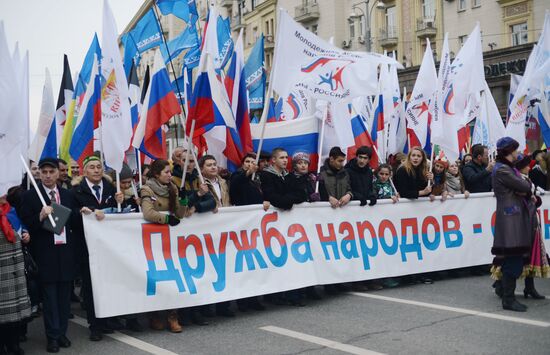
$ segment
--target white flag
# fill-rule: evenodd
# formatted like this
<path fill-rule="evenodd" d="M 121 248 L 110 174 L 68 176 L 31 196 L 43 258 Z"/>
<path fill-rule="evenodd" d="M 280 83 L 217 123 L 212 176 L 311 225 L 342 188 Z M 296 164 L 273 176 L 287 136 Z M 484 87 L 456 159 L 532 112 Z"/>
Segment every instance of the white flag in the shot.
<path fill-rule="evenodd" d="M 334 102 L 349 102 L 355 97 L 376 94 L 376 82 L 377 66 L 381 63 L 394 64 L 401 68 L 401 64 L 389 57 L 373 53 L 344 51 L 323 40 L 294 21 L 290 15 L 283 10 L 280 10 L 277 37 L 271 78 L 274 90 L 284 97 L 297 85 L 309 91 L 313 98 Z"/>
<path fill-rule="evenodd" d="M 406 112 L 407 127 L 414 132 L 422 147 L 426 146 L 429 116 L 433 114 L 433 107 L 437 83 L 437 75 L 433 58 L 433 53 L 428 38 L 426 48 L 424 55 Z"/>
<path fill-rule="evenodd" d="M 460 155 L 458 145 L 458 139 L 457 132 L 459 120 L 455 115 L 455 102 L 453 99 L 454 94 L 451 74 L 450 55 L 448 43 L 448 33 L 446 33 L 444 39 L 440 63 L 436 96 L 433 118 L 431 125 L 431 142 L 440 146 L 445 153 L 449 161 L 456 161 Z"/>
<path fill-rule="evenodd" d="M 521 143 L 519 149 L 524 149 L 526 145 L 525 132 L 525 127 L 527 112 L 531 99 L 544 99 L 545 95 L 541 91 L 550 91 L 550 11 L 547 9 L 544 24 L 542 32 L 538 42 L 534 47 L 528 59 L 524 73 L 509 107 L 510 114 L 506 128 L 506 134 Z"/>
<path fill-rule="evenodd" d="M 29 148 L 28 153 L 29 159 L 38 162 L 41 156 L 54 120 L 56 110 L 53 91 L 49 69 L 45 68 L 45 81 L 43 89 L 42 101 L 38 125 L 34 138 Z"/>
<path fill-rule="evenodd" d="M 506 135 L 505 127 L 500 115 L 497 105 L 486 82 L 484 84 L 484 90 L 481 94 L 480 107 L 476 119 L 472 143 L 475 144 L 482 144 L 488 147 L 490 153 L 496 151 L 496 143 L 498 140 Z"/>
<path fill-rule="evenodd" d="M 4 30 L 3 22 L 0 21 L 0 130 L 0 158 L 4 167 L 0 172 L 0 196 L 4 195 L 10 187 L 20 184 L 21 180 L 21 164 L 19 156 L 24 140 L 22 133 L 28 134 L 26 131 L 26 124 L 23 118 L 20 110 L 17 106 L 20 102 L 18 86 L 19 88 L 21 77 L 15 75 L 16 67 L 10 54 Z"/>
<path fill-rule="evenodd" d="M 117 171 L 121 170 L 125 152 L 129 148 L 132 135 L 132 126 L 129 102 L 129 90 L 127 81 L 123 67 L 117 39 L 118 33 L 113 15 L 107 0 L 105 0 L 103 10 L 103 19 L 102 52 L 103 58 L 101 64 L 102 75 L 105 81 L 102 85 L 102 96 L 101 105 L 102 117 L 101 122 L 102 146 L 106 164 Z"/>
<path fill-rule="evenodd" d="M 387 154 L 394 154 L 398 152 L 402 152 L 405 144 L 406 144 L 406 132 L 405 117 L 403 114 L 403 102 L 401 98 L 396 66 L 391 65 L 389 74 L 391 98 L 388 106 L 385 97 L 384 100 L 384 111 L 385 119 L 389 117 L 388 146 Z M 392 108 L 388 117 L 386 114 L 386 106 Z"/>

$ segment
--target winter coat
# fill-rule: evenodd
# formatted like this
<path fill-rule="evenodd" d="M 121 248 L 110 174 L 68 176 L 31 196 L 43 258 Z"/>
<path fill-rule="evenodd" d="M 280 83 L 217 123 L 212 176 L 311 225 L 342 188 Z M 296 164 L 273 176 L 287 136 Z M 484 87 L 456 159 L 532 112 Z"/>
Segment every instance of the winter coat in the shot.
<path fill-rule="evenodd" d="M 479 165 L 473 161 L 471 161 L 463 167 L 462 172 L 463 179 L 464 181 L 465 189 L 472 193 L 488 192 L 492 191 L 492 181 L 491 172 L 487 170 L 485 165 Z"/>
<path fill-rule="evenodd" d="M 160 213 L 169 211 L 169 197 L 167 196 L 162 196 L 156 192 L 154 187 L 159 181 L 151 177 L 141 190 L 141 201 L 142 211 L 144 219 L 150 222 L 161 224 L 166 224 L 166 213 Z M 179 205 L 178 188 L 172 183 L 170 183 L 169 187 L 176 196 L 176 210 L 170 212 L 179 218 L 183 218 L 186 211 L 186 207 Z"/>
<path fill-rule="evenodd" d="M 27 191 L 23 194 L 21 203 L 18 212 L 22 222 L 28 230 L 31 237 L 29 245 L 29 250 L 37 265 L 39 278 L 40 282 L 71 282 L 75 277 L 79 261 L 78 257 L 82 255 L 83 249 L 85 245 L 84 235 L 81 231 L 81 216 L 76 206 L 76 202 L 72 193 L 65 189 L 58 187 L 61 205 L 62 205 L 72 210 L 71 215 L 65 226 L 66 244 L 54 245 L 54 234 L 42 227 L 43 223 L 38 219 L 43 206 L 35 190 L 33 189 Z M 39 188 L 47 205 L 51 203 L 50 197 L 46 192 L 42 184 L 38 184 Z"/>
<path fill-rule="evenodd" d="M 397 170 L 395 174 L 394 184 L 395 184 L 397 190 L 401 197 L 411 199 L 417 199 L 419 196 L 419 192 L 427 187 L 427 180 L 424 175 L 420 168 L 414 168 L 416 173 L 415 175 L 409 175 L 407 171 L 404 166 L 400 166 Z"/>
<path fill-rule="evenodd" d="M 548 185 L 547 180 L 547 174 L 544 173 L 541 168 L 540 165 L 536 164 L 530 171 L 529 173 L 529 177 L 532 182 L 533 183 L 538 187 L 543 188 L 541 189 L 547 190 Z"/>
<path fill-rule="evenodd" d="M 16 242 L 12 243 L 8 242 L 0 228 L 0 278 L 1 282 L 0 293 L 0 324 L 18 322 L 30 316 L 31 312 L 31 306 L 27 291 L 27 284 L 24 266 L 24 259 L 19 235 L 16 235 Z"/>
<path fill-rule="evenodd" d="M 369 200 L 375 197 L 373 185 L 373 173 L 369 165 L 362 168 L 358 167 L 356 157 L 346 164 L 345 168 L 349 176 L 352 191 L 353 195 L 353 199 L 361 201 Z"/>
<path fill-rule="evenodd" d="M 374 183 L 373 186 L 375 194 L 378 200 L 379 199 L 390 199 L 391 197 L 396 195 L 396 190 L 395 192 L 390 181 L 382 182 L 377 179 Z"/>
<path fill-rule="evenodd" d="M 75 203 L 75 208 L 74 210 L 79 216 L 81 207 L 87 207 L 93 211 L 97 209 L 116 208 L 117 204 L 115 197 L 116 189 L 110 177 L 104 175 L 102 179 L 103 185 L 102 193 L 100 203 L 98 201 L 88 185 L 85 177 L 80 176 L 72 180 L 73 187 L 71 191 L 74 197 Z M 80 261 L 87 260 L 88 256 L 87 246 L 85 241 L 82 218 L 78 218 L 78 225 L 76 229 L 79 234 L 79 244 L 78 248 L 80 253 Z M 82 259 L 83 256 L 86 259 Z"/>
<path fill-rule="evenodd" d="M 259 174 L 256 174 L 256 179 L 252 181 L 252 175 L 248 176 L 243 169 L 240 169 L 231 176 L 229 192 L 230 192 L 230 199 L 235 206 L 262 204 L 264 199 L 261 189 L 261 183 L 259 178 Z"/>
<path fill-rule="evenodd" d="M 277 173 L 273 167 L 269 166 L 261 172 L 260 177 L 264 200 L 269 202 L 276 207 L 285 210 L 290 210 L 294 203 L 295 199 L 288 186 L 287 179 L 289 179 L 289 175 L 286 171 L 281 174 Z"/>
<path fill-rule="evenodd" d="M 529 255 L 534 234 L 528 203 L 525 200 L 531 196 L 531 183 L 521 177 L 518 171 L 507 164 L 498 162 L 495 167 L 492 176 L 492 183 L 497 201 L 493 246 L 491 250 L 492 254 L 500 256 L 514 256 Z"/>
<path fill-rule="evenodd" d="M 216 207 L 227 207 L 231 206 L 231 201 L 229 192 L 229 188 L 226 180 L 218 176 L 217 180 L 220 186 L 221 196 L 218 196 L 214 187 L 214 184 L 209 180 L 205 178 L 205 183 L 207 184 L 210 194 L 213 196 L 216 203 Z"/>
<path fill-rule="evenodd" d="M 299 204 L 305 202 L 313 202 L 311 199 L 312 194 L 315 192 L 315 182 L 313 174 L 307 174 L 299 175 L 294 173 L 290 173 L 287 177 L 287 183 L 288 189 L 290 196 L 292 196 L 294 204 Z"/>
<path fill-rule="evenodd" d="M 329 159 L 326 159 L 324 165 L 321 169 L 319 176 L 320 185 L 319 189 L 322 201 L 328 201 L 330 196 L 340 200 L 344 195 L 349 194 L 353 197 L 353 194 L 350 181 L 350 177 L 347 170 L 343 169 L 336 171 L 329 166 Z"/>

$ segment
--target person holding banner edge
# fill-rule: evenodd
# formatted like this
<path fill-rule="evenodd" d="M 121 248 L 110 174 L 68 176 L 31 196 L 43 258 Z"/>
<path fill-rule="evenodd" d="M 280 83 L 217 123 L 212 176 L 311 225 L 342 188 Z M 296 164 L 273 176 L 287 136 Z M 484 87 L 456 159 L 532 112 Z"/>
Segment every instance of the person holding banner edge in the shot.
<path fill-rule="evenodd" d="M 522 273 L 524 264 L 524 258 L 530 255 L 532 241 L 534 237 L 534 231 L 527 204 L 523 199 L 532 198 L 531 183 L 521 177 L 520 172 L 514 167 L 514 163 L 517 159 L 519 143 L 510 137 L 503 137 L 497 141 L 497 154 L 496 163 L 492 173 L 492 184 L 497 202 L 493 245 L 491 252 L 495 257 L 492 265 L 501 267 L 502 303 L 502 309 L 525 313 L 527 306 L 518 302 L 515 297 L 516 282 Z"/>
<path fill-rule="evenodd" d="M 31 253 L 37 265 L 39 282 L 42 297 L 44 321 L 47 344 L 46 350 L 53 353 L 58 352 L 60 347 L 67 348 L 71 346 L 71 342 L 66 336 L 71 303 L 72 283 L 76 275 L 78 263 L 76 249 L 80 241 L 79 238 L 84 236 L 77 233 L 78 216 L 74 212 L 60 235 L 56 235 L 43 227 L 43 221 L 54 211 L 50 205 L 43 207 L 36 190 L 32 189 L 23 193 L 20 209 L 21 220 L 27 227 L 33 238 L 29 245 Z M 74 211 L 75 207 L 75 202 L 72 193 L 56 184 L 59 177 L 59 167 L 57 158 L 44 158 L 39 161 L 40 182 L 38 188 L 48 204 L 55 202 L 69 208 Z"/>
<path fill-rule="evenodd" d="M 76 202 L 75 210 L 82 215 L 88 215 L 94 213 L 97 219 L 100 220 L 105 217 L 100 211 L 107 208 L 117 208 L 117 204 L 123 202 L 125 195 L 121 192 L 117 193 L 115 187 L 112 183 L 110 178 L 104 175 L 104 169 L 101 161 L 99 157 L 95 155 L 90 155 L 83 160 L 83 175 L 73 179 L 73 185 L 72 192 Z M 82 279 L 82 290 L 90 332 L 90 341 L 100 341 L 104 334 L 112 333 L 114 328 L 120 329 L 123 326 L 114 320 L 96 318 L 95 314 L 90 271 L 89 266 L 89 257 L 83 229 L 82 220 L 80 220 L 79 227 L 80 242 L 79 257 Z"/>

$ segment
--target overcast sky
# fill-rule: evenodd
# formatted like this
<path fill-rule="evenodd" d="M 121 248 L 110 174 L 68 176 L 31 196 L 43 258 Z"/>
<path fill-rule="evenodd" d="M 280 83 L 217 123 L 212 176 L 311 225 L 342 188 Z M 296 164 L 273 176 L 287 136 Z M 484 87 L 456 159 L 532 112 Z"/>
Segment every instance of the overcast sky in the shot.
<path fill-rule="evenodd" d="M 85 54 L 93 37 L 94 32 L 98 32 L 98 37 L 101 42 L 103 0 L 0 0 L 0 21 L 3 21 L 10 51 L 13 51 L 17 41 L 22 55 L 25 50 L 29 50 L 30 66 L 30 110 L 31 132 L 37 125 L 39 114 L 46 67 L 50 70 L 54 92 L 54 99 L 56 103 L 63 69 L 63 54 L 68 54 L 72 75 L 80 69 Z M 109 0 L 117 25 L 119 33 L 123 30 L 145 0 Z"/>

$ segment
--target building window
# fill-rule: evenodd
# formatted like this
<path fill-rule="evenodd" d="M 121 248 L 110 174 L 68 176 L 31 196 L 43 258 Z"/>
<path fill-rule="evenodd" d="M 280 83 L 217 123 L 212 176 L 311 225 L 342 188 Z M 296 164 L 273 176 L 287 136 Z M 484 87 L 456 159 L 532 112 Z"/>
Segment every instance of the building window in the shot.
<path fill-rule="evenodd" d="M 459 46 L 462 47 L 467 39 L 467 35 L 463 35 L 458 37 Z"/>
<path fill-rule="evenodd" d="M 510 26 L 512 38 L 512 46 L 520 45 L 523 44 L 528 43 L 528 30 L 527 23 L 521 23 Z"/>
<path fill-rule="evenodd" d="M 272 19 L 274 18 L 270 19 L 270 32 L 271 34 L 275 34 L 274 29 L 274 19 Z"/>
<path fill-rule="evenodd" d="M 433 19 L 434 19 L 435 15 L 435 7 L 434 0 L 422 0 L 422 13 L 424 18 Z"/>
<path fill-rule="evenodd" d="M 355 22 L 353 21 L 352 20 L 349 24 L 349 26 L 350 38 L 354 38 L 355 36 Z"/>
<path fill-rule="evenodd" d="M 392 38 L 397 37 L 396 25 L 395 6 L 394 6 L 386 8 L 385 20 L 386 22 L 386 31 L 388 38 Z"/>
<path fill-rule="evenodd" d="M 318 27 L 318 25 L 312 25 L 311 28 L 311 32 L 317 35 Z"/>
<path fill-rule="evenodd" d="M 365 34 L 363 32 L 364 28 L 364 16 L 360 16 L 359 19 L 359 35 L 362 36 Z"/>
<path fill-rule="evenodd" d="M 466 10 L 466 0 L 459 0 L 458 3 L 458 11 L 462 11 Z"/>
<path fill-rule="evenodd" d="M 481 0 L 472 0 L 472 8 L 476 8 L 481 6 Z"/>
<path fill-rule="evenodd" d="M 266 35 L 270 35 L 271 34 L 270 30 L 269 21 L 265 21 L 265 27 Z"/>

